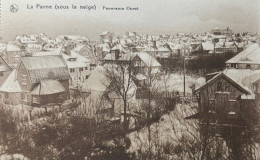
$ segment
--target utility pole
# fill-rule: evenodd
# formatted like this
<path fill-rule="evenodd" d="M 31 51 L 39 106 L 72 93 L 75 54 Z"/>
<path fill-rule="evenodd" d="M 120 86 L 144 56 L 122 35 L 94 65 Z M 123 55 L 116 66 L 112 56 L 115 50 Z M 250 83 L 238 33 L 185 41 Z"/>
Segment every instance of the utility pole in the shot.
<path fill-rule="evenodd" d="M 185 91 L 186 93 L 185 88 L 186 88 L 185 85 L 185 79 L 186 69 L 185 58 L 185 54 L 184 57 L 184 61 L 183 59 L 184 67 L 183 74 L 184 78 L 184 82 L 183 80 L 184 85 L 183 92 L 184 90 L 183 97 L 183 104 L 185 101 Z"/>

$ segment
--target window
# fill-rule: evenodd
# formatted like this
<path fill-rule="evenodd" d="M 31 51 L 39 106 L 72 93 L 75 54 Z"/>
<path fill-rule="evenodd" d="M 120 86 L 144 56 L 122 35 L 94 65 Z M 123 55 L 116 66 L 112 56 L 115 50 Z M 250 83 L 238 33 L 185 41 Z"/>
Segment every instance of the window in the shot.
<path fill-rule="evenodd" d="M 9 99 L 9 97 L 8 93 L 5 93 L 5 99 Z"/>
<path fill-rule="evenodd" d="M 88 70 L 88 67 L 85 67 L 85 70 Z"/>
<path fill-rule="evenodd" d="M 235 68 L 238 69 L 238 64 L 235 64 Z"/>
<path fill-rule="evenodd" d="M 40 104 L 40 98 L 37 96 L 33 96 L 33 103 Z"/>
<path fill-rule="evenodd" d="M 74 68 L 70 68 L 70 72 L 73 73 L 75 72 L 75 69 Z"/>
<path fill-rule="evenodd" d="M 247 64 L 246 67 L 246 69 L 250 69 L 251 68 L 250 64 Z"/>
<path fill-rule="evenodd" d="M 87 74 L 85 77 L 86 81 L 89 77 Z"/>
<path fill-rule="evenodd" d="M 28 101 L 28 93 L 27 92 L 23 92 L 22 95 L 22 101 Z"/>
<path fill-rule="evenodd" d="M 68 58 L 68 61 L 76 61 L 77 58 Z"/>
<path fill-rule="evenodd" d="M 82 70 L 83 72 L 83 68 L 79 68 L 80 73 Z"/>
<path fill-rule="evenodd" d="M 217 91 L 221 91 L 222 90 L 222 86 L 221 82 L 218 82 L 217 85 Z"/>

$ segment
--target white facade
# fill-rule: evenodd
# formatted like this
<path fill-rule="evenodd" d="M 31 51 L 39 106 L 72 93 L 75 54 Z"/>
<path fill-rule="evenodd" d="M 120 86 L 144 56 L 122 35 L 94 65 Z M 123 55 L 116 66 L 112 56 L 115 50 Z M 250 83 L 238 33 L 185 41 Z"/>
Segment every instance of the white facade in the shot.
<path fill-rule="evenodd" d="M 90 68 L 90 60 L 73 51 L 72 50 L 70 54 L 61 53 L 66 62 L 69 69 L 70 75 L 71 76 L 70 83 L 72 86 L 81 85 L 87 80 L 89 76 L 91 71 Z"/>

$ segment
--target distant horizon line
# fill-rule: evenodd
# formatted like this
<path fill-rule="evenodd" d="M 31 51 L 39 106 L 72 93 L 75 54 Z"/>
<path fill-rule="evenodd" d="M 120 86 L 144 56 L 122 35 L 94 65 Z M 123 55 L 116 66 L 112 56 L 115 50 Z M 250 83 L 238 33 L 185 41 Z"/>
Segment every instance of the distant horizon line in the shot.
<path fill-rule="evenodd" d="M 100 31 L 98 32 L 99 34 L 95 34 L 95 38 L 92 37 L 94 36 L 90 36 L 85 34 L 79 33 L 81 34 L 48 34 L 47 32 L 31 33 L 16 34 L 14 37 L 12 36 L 9 37 L 1 35 L 0 37 L 2 38 L 1 41 L 11 41 L 15 40 L 16 36 L 29 35 L 37 35 L 44 34 L 48 37 L 53 38 L 55 38 L 62 35 L 72 35 L 85 37 L 91 40 L 98 40 L 100 38 L 100 33 L 107 31 L 111 33 L 113 33 L 117 34 L 122 35 L 128 32 L 133 32 L 144 35 L 158 36 L 161 35 L 168 35 L 173 36 L 179 33 L 192 34 L 192 35 L 197 34 L 203 34 L 209 32 L 214 29 L 211 29 L 210 31 L 206 31 L 198 33 L 188 32 L 182 31 L 169 34 L 167 33 L 156 33 L 154 34 L 135 31 L 118 32 L 107 30 Z M 260 31 L 250 31 L 234 32 L 233 28 L 232 30 L 234 34 L 241 33 L 253 33 L 258 34 Z M 222 29 L 226 29 L 224 28 L 219 28 Z"/>

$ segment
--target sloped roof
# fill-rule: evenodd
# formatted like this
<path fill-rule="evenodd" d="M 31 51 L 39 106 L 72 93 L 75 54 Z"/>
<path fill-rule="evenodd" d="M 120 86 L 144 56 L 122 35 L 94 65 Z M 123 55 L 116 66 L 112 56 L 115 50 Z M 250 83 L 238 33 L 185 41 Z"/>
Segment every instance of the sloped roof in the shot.
<path fill-rule="evenodd" d="M 7 52 L 13 52 L 20 51 L 20 47 L 16 46 L 18 45 L 11 44 L 7 44 L 6 48 Z"/>
<path fill-rule="evenodd" d="M 245 63 L 249 64 L 247 63 L 256 64 L 260 64 L 260 48 L 259 44 L 255 43 L 251 45 L 244 50 L 242 51 L 234 57 L 227 61 L 225 62 L 228 63 Z"/>
<path fill-rule="evenodd" d="M 16 79 L 16 70 L 13 70 L 6 80 L 5 81 L 0 88 L 0 91 L 5 92 L 21 92 L 21 89 L 19 84 L 17 80 Z"/>
<path fill-rule="evenodd" d="M 64 53 L 61 54 L 65 60 L 67 64 L 68 68 L 73 68 L 86 67 L 88 62 L 89 63 L 92 62 L 88 59 L 75 52 L 72 49 L 71 51 L 71 55 L 68 55 Z M 69 61 L 69 58 L 76 58 L 76 60 L 74 61 Z"/>
<path fill-rule="evenodd" d="M 33 95 L 48 95 L 58 93 L 59 93 L 67 91 L 65 89 L 59 81 L 53 80 L 43 80 L 45 81 L 41 81 L 40 84 L 39 84 L 35 87 L 31 93 Z"/>
<path fill-rule="evenodd" d="M 219 79 L 217 78 L 223 77 L 233 84 L 234 85 L 242 92 L 249 95 L 252 94 L 252 93 L 247 86 L 245 86 L 239 81 L 233 77 L 232 77 L 226 73 L 222 72 L 221 72 L 215 76 L 204 84 L 204 85 L 200 87 L 195 89 L 196 92 L 204 88 L 208 85 L 214 82 L 214 80 Z"/>
<path fill-rule="evenodd" d="M 214 50 L 214 44 L 211 42 L 203 42 L 202 44 L 203 50 L 208 50 L 206 51 Z"/>
<path fill-rule="evenodd" d="M 25 67 L 29 74 L 31 82 L 34 83 L 41 82 L 39 81 L 48 79 L 57 80 L 66 80 L 70 78 L 69 73 L 66 62 L 65 61 L 62 57 L 63 56 L 57 55 L 59 56 L 50 56 L 30 57 L 22 57 L 21 60 L 21 64 L 22 62 L 25 66 Z"/>
<path fill-rule="evenodd" d="M 252 92 L 253 91 L 253 87 L 252 84 L 258 80 L 260 79 L 260 70 L 243 69 L 227 69 L 222 72 L 224 73 L 234 80 L 235 81 L 247 88 Z"/>
<path fill-rule="evenodd" d="M 137 56 L 149 67 L 160 67 L 161 65 L 155 58 L 146 52 L 137 52 L 136 55 Z"/>
<path fill-rule="evenodd" d="M 85 91 L 95 91 L 104 92 L 107 88 L 110 82 L 109 81 L 105 74 L 105 70 L 106 71 L 104 67 L 102 66 L 97 66 L 92 72 L 86 82 L 86 83 L 83 84 L 83 88 L 81 88 Z"/>
<path fill-rule="evenodd" d="M 12 69 L 0 55 L 0 71 L 10 71 Z"/>

